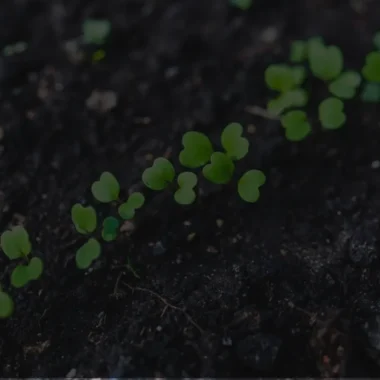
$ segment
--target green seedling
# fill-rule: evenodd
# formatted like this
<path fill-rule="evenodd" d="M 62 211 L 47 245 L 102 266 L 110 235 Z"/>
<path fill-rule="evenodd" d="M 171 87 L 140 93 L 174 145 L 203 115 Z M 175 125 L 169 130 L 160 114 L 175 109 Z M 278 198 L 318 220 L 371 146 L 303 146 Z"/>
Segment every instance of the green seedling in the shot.
<path fill-rule="evenodd" d="M 143 194 L 139 192 L 136 192 L 131 194 L 126 202 L 119 206 L 118 210 L 119 216 L 125 220 L 126 220 L 134 218 L 135 214 L 135 211 L 143 206 L 145 202 L 145 198 Z"/>
<path fill-rule="evenodd" d="M 380 51 L 380 31 L 376 32 L 373 38 L 373 43 L 378 51 L 379 49 Z"/>
<path fill-rule="evenodd" d="M 365 79 L 370 82 L 375 82 L 379 83 L 380 81 L 380 52 L 375 51 L 377 52 L 372 52 L 367 55 L 365 65 L 362 70 L 362 74 Z"/>
<path fill-rule="evenodd" d="M 158 191 L 163 190 L 169 186 L 173 181 L 175 177 L 175 170 L 171 162 L 165 158 L 162 157 L 155 159 L 152 166 L 144 171 L 142 176 L 142 180 L 145 185 L 152 190 Z"/>
<path fill-rule="evenodd" d="M 112 173 L 108 172 L 103 172 L 100 177 L 99 181 L 94 182 L 91 189 L 93 194 L 94 198 L 103 203 L 109 203 L 118 199 L 120 190 L 120 186 L 117 180 Z"/>
<path fill-rule="evenodd" d="M 260 196 L 260 187 L 265 184 L 266 180 L 264 173 L 259 170 L 250 170 L 245 173 L 241 177 L 238 182 L 238 192 L 241 198 L 245 201 L 251 203 L 257 202 Z"/>
<path fill-rule="evenodd" d="M 242 137 L 243 129 L 242 125 L 238 123 L 229 123 L 224 129 L 221 136 L 221 143 L 227 154 L 232 160 L 239 160 L 246 156 L 249 150 L 249 142 L 246 138 Z"/>
<path fill-rule="evenodd" d="M 90 238 L 84 245 L 77 250 L 76 257 L 76 264 L 79 269 L 87 269 L 92 263 L 95 260 L 99 257 L 101 252 L 101 248 L 100 244 L 96 239 L 92 238 Z"/>
<path fill-rule="evenodd" d="M 324 129 L 337 129 L 343 126 L 346 120 L 346 116 L 344 112 L 344 105 L 341 100 L 336 98 L 330 97 L 321 102 L 319 106 L 319 119 Z"/>
<path fill-rule="evenodd" d="M 342 73 L 339 77 L 329 84 L 329 91 L 337 97 L 344 99 L 352 99 L 356 94 L 357 89 L 361 83 L 361 78 L 360 74 L 354 71 L 349 71 Z"/>
<path fill-rule="evenodd" d="M 83 24 L 83 39 L 84 43 L 88 44 L 103 45 L 111 31 L 111 24 L 108 20 L 104 20 L 88 19 Z"/>
<path fill-rule="evenodd" d="M 120 224 L 119 220 L 114 217 L 106 217 L 103 222 L 102 236 L 103 240 L 109 242 L 115 240 L 117 236 L 120 225 Z"/>
<path fill-rule="evenodd" d="M 203 168 L 203 174 L 206 179 L 215 184 L 227 184 L 232 178 L 234 172 L 235 166 L 231 158 L 225 153 L 220 152 L 216 152 L 211 155 L 210 163 Z"/>
<path fill-rule="evenodd" d="M 11 275 L 11 283 L 14 287 L 19 288 L 24 286 L 30 282 L 30 281 L 38 279 L 41 275 L 43 271 L 43 263 L 41 259 L 33 256 L 27 265 L 18 265 L 13 271 Z"/>
<path fill-rule="evenodd" d="M 265 80 L 267 85 L 270 89 L 278 91 L 282 93 L 294 89 L 296 86 L 301 85 L 305 78 L 305 69 L 302 67 L 292 67 L 282 64 L 274 64 L 269 66 L 265 71 Z"/>
<path fill-rule="evenodd" d="M 343 68 L 343 55 L 340 49 L 336 46 L 325 46 L 319 39 L 315 39 L 308 43 L 308 56 L 310 68 L 313 75 L 320 79 L 325 81 L 329 81 L 335 79 L 342 72 Z"/>
<path fill-rule="evenodd" d="M 3 291 L 1 285 L 0 287 L 0 319 L 8 318 L 12 315 L 14 308 L 14 303 L 12 299 L 7 293 Z"/>
<path fill-rule="evenodd" d="M 276 98 L 269 101 L 267 105 L 267 110 L 271 113 L 275 115 L 279 115 L 283 113 L 286 109 L 294 107 L 303 107 L 307 104 L 308 100 L 308 95 L 306 91 L 300 88 L 298 88 L 282 93 Z"/>
<path fill-rule="evenodd" d="M 300 63 L 307 59 L 307 42 L 299 40 L 292 42 L 290 49 L 290 56 L 289 58 L 291 62 L 296 63 Z"/>
<path fill-rule="evenodd" d="M 296 142 L 300 141 L 304 139 L 311 133 L 312 129 L 305 112 L 298 110 L 294 110 L 296 111 L 291 111 L 285 114 L 281 119 L 281 123 L 285 130 L 286 138 L 290 141 Z"/>
<path fill-rule="evenodd" d="M 210 140 L 205 134 L 198 132 L 194 131 L 190 131 L 185 133 L 182 139 L 183 149 L 180 153 L 179 158 L 180 163 L 185 167 L 193 169 L 201 167 L 205 165 L 209 161 L 211 156 L 213 152 L 213 148 L 212 144 Z"/>
<path fill-rule="evenodd" d="M 177 203 L 183 205 L 188 205 L 194 202 L 196 198 L 196 194 L 194 188 L 197 184 L 198 180 L 197 176 L 191 172 L 185 172 L 178 175 L 177 181 L 179 188 L 174 194 L 174 198 Z"/>
<path fill-rule="evenodd" d="M 80 204 L 75 204 L 71 210 L 71 214 L 72 220 L 77 231 L 82 234 L 88 234 L 92 233 L 96 229 L 97 223 L 97 218 L 96 213 L 94 208 L 90 206 L 85 207 Z"/>
<path fill-rule="evenodd" d="M 253 1 L 251 0 L 230 0 L 230 5 L 240 9 L 241 10 L 245 11 L 251 8 Z"/>
<path fill-rule="evenodd" d="M 364 85 L 361 95 L 361 98 L 363 102 L 372 103 L 376 103 L 380 102 L 380 83 L 373 83 L 369 82 Z"/>

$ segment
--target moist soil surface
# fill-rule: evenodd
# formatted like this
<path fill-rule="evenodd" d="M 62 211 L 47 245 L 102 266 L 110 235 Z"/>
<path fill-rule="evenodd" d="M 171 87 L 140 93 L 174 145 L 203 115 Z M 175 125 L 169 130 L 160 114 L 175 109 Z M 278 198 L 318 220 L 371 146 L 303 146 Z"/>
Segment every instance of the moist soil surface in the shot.
<path fill-rule="evenodd" d="M 360 70 L 369 51 L 373 50 L 372 37 L 379 26 L 380 5 L 378 1 L 255 1 L 251 9 L 244 11 L 231 7 L 226 0 L 44 1 L 6 1 L 0 4 L 0 37 L 2 47 L 20 41 L 28 42 L 25 51 L 0 58 L 0 119 L 1 135 L 0 182 L 0 230 L 22 223 L 30 234 L 34 254 L 44 260 L 44 276 L 22 289 L 13 289 L 8 280 L 14 264 L 1 254 L 0 283 L 14 298 L 15 310 L 11 319 L 0 321 L 0 376 L 5 377 L 143 377 L 367 376 L 379 376 L 380 266 L 379 256 L 380 172 L 375 162 L 380 159 L 380 130 L 378 105 L 363 105 L 358 99 L 346 103 L 347 123 L 340 131 L 322 131 L 316 119 L 317 102 L 311 99 L 307 111 L 313 121 L 313 134 L 299 144 L 287 142 L 279 122 L 247 112 L 254 106 L 264 107 L 272 95 L 265 86 L 263 73 L 268 64 L 286 62 L 291 41 L 319 36 L 343 49 L 346 68 Z M 75 231 L 69 214 L 73 203 L 94 204 L 100 220 L 110 214 L 112 208 L 95 202 L 89 189 L 103 171 L 110 171 L 120 180 L 122 198 L 140 185 L 142 171 L 161 155 L 176 163 L 183 133 L 192 129 L 206 133 L 217 143 L 221 128 L 233 120 L 245 125 L 252 148 L 237 170 L 262 169 L 267 177 L 259 202 L 252 205 L 242 204 L 233 185 L 217 189 L 200 182 L 201 191 L 196 203 L 185 208 L 175 204 L 170 194 L 145 191 L 147 204 L 124 226 L 117 241 L 103 244 L 102 255 L 88 271 L 76 269 L 74 252 L 87 240 Z M 98 49 L 78 43 L 83 21 L 89 18 L 108 18 L 113 29 L 102 48 L 106 57 L 97 61 L 89 58 Z M 317 85 L 313 94 L 324 96 Z"/>

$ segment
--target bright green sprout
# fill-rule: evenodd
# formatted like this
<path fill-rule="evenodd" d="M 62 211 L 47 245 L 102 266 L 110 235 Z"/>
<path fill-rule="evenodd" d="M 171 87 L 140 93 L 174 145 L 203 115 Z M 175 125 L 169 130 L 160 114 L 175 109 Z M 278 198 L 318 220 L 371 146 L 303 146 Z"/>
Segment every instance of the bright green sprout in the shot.
<path fill-rule="evenodd" d="M 101 248 L 100 244 L 96 239 L 92 238 L 90 238 L 84 245 L 77 250 L 76 257 L 76 264 L 79 269 L 87 269 L 92 263 L 95 260 L 99 257 L 101 252 Z"/>
<path fill-rule="evenodd" d="M 240 9 L 241 10 L 245 11 L 251 8 L 253 1 L 251 0 L 230 0 L 230 5 Z"/>
<path fill-rule="evenodd" d="M 197 176 L 191 172 L 185 172 L 178 175 L 177 182 L 180 188 L 175 192 L 174 197 L 175 201 L 179 204 L 184 205 L 188 205 L 194 202 L 196 198 L 196 194 L 194 188 L 197 184 L 198 180 Z"/>
<path fill-rule="evenodd" d="M 325 81 L 329 81 L 334 79 L 340 74 L 343 69 L 343 55 L 340 49 L 336 46 L 326 46 L 319 40 L 316 39 L 308 44 L 308 56 L 310 68 L 314 76 L 320 79 Z"/>
<path fill-rule="evenodd" d="M 1 285 L 0 287 L 0 319 L 8 318 L 12 315 L 14 308 L 14 303 L 12 299 L 7 293 L 2 290 Z"/>
<path fill-rule="evenodd" d="M 296 40 L 298 41 L 294 41 L 291 45 L 290 52 L 290 61 L 294 63 L 300 63 L 304 61 L 307 57 L 307 42 L 299 40 Z"/>
<path fill-rule="evenodd" d="M 83 24 L 83 40 L 86 44 L 90 44 L 103 45 L 111 30 L 111 24 L 108 20 L 104 20 L 88 19 Z"/>
<path fill-rule="evenodd" d="M 266 69 L 264 74 L 266 83 L 268 88 L 281 92 L 286 92 L 292 89 L 301 84 L 305 78 L 304 68 L 298 67 L 292 67 L 282 64 L 272 64 Z"/>
<path fill-rule="evenodd" d="M 305 112 L 298 110 L 294 110 L 296 111 L 291 111 L 281 117 L 281 125 L 285 128 L 285 132 L 286 138 L 290 141 L 297 142 L 302 140 L 306 138 L 310 134 L 312 129 Z"/>
<path fill-rule="evenodd" d="M 361 78 L 360 74 L 354 71 L 349 71 L 342 73 L 339 77 L 329 84 L 329 91 L 334 95 L 340 98 L 345 99 L 352 99 L 356 94 L 357 89 L 361 83 Z"/>
<path fill-rule="evenodd" d="M 152 166 L 144 171 L 142 176 L 142 180 L 145 185 L 152 190 L 157 190 L 155 191 L 163 190 L 170 184 L 173 182 L 175 175 L 175 170 L 171 162 L 165 158 L 161 157 L 156 159 L 155 159 Z"/>
<path fill-rule="evenodd" d="M 19 226 L 15 226 L 10 230 L 4 232 L 1 236 L 1 247 L 7 257 L 12 260 L 20 258 L 26 258 L 30 254 L 31 250 L 31 245 L 27 231 L 23 227 Z"/>
<path fill-rule="evenodd" d="M 260 187 L 265 184 L 266 180 L 264 173 L 259 170 L 250 170 L 245 173 L 241 177 L 238 182 L 238 192 L 241 198 L 245 201 L 251 203 L 255 203 L 259 199 L 260 195 Z"/>
<path fill-rule="evenodd" d="M 375 46 L 379 51 L 380 49 L 380 31 L 376 32 L 373 38 L 373 42 Z"/>
<path fill-rule="evenodd" d="M 303 107 L 307 104 L 308 100 L 308 95 L 305 89 L 297 88 L 292 90 L 285 92 L 281 94 L 276 98 L 269 101 L 267 105 L 267 110 L 274 115 L 278 115 L 282 114 L 284 110 L 288 108 L 297 107 Z"/>
<path fill-rule="evenodd" d="M 319 119 L 324 129 L 337 129 L 343 126 L 346 120 L 346 116 L 344 112 L 344 105 L 341 100 L 336 98 L 330 97 L 321 102 L 319 106 Z"/>
<path fill-rule="evenodd" d="M 213 147 L 211 142 L 209 138 L 204 134 L 199 132 L 193 131 L 189 131 L 184 134 L 182 139 L 183 149 L 180 153 L 179 158 L 180 163 L 185 167 L 193 169 L 198 168 L 205 165 L 209 161 L 211 156 L 213 152 Z"/>
<path fill-rule="evenodd" d="M 243 129 L 242 125 L 238 123 L 229 123 L 224 129 L 221 136 L 221 143 L 227 154 L 232 160 L 239 160 L 246 156 L 249 150 L 249 142 L 246 138 L 242 137 Z"/>
<path fill-rule="evenodd" d="M 373 83 L 369 82 L 365 84 L 361 94 L 361 98 L 363 102 L 372 103 L 376 103 L 380 102 L 380 83 Z"/>
<path fill-rule="evenodd" d="M 100 177 L 99 181 L 94 182 L 91 189 L 93 194 L 94 198 L 103 203 L 108 203 L 114 201 L 118 199 L 120 190 L 120 186 L 117 180 L 112 173 L 108 172 L 103 172 Z"/>
<path fill-rule="evenodd" d="M 102 236 L 103 240 L 108 242 L 116 239 L 118 232 L 118 231 L 120 224 L 119 220 L 114 217 L 106 217 L 103 222 Z"/>
<path fill-rule="evenodd" d="M 203 168 L 203 174 L 206 179 L 213 183 L 218 184 L 225 184 L 229 182 L 232 178 L 234 171 L 235 167 L 233 162 L 231 158 L 227 154 L 220 152 L 216 152 L 211 155 L 210 163 Z"/>
<path fill-rule="evenodd" d="M 75 204 L 71 210 L 71 217 L 77 231 L 82 234 L 87 234 L 91 233 L 96 229 L 97 223 L 97 218 L 96 213 L 94 208 L 90 206 L 85 207 L 80 204 Z"/>
<path fill-rule="evenodd" d="M 140 208 L 144 205 L 145 201 L 145 198 L 143 194 L 139 192 L 136 192 L 131 194 L 126 202 L 119 206 L 118 211 L 119 215 L 125 220 L 132 219 L 135 215 L 135 210 Z"/>
<path fill-rule="evenodd" d="M 367 55 L 365 65 L 362 70 L 362 74 L 367 81 L 372 82 L 380 82 L 380 52 L 375 51 L 377 52 L 372 52 Z"/>
<path fill-rule="evenodd" d="M 43 271 L 43 263 L 41 259 L 34 256 L 27 265 L 18 265 L 13 271 L 11 275 L 11 283 L 14 287 L 19 288 L 24 286 L 31 281 L 38 279 L 41 275 Z"/>

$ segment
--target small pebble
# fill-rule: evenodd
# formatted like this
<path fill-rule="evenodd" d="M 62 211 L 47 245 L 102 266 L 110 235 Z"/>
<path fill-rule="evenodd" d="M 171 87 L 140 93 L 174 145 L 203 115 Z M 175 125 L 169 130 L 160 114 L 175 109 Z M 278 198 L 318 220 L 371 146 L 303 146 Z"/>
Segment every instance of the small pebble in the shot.
<path fill-rule="evenodd" d="M 380 161 L 378 160 L 376 160 L 372 162 L 371 167 L 373 169 L 379 169 L 380 167 Z"/>

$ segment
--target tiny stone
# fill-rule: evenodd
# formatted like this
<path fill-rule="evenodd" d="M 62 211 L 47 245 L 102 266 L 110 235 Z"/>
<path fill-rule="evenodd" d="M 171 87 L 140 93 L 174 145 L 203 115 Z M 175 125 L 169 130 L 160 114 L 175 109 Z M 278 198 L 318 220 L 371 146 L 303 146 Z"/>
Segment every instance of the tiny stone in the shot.
<path fill-rule="evenodd" d="M 67 373 L 66 378 L 73 378 L 75 377 L 77 372 L 75 368 L 73 368 Z"/>
<path fill-rule="evenodd" d="M 187 220 L 186 222 L 185 220 L 183 224 L 186 226 L 191 226 L 191 222 Z"/>
<path fill-rule="evenodd" d="M 379 169 L 380 167 L 380 161 L 378 160 L 376 160 L 372 162 L 371 167 L 373 169 Z"/>
<path fill-rule="evenodd" d="M 191 241 L 195 238 L 196 234 L 195 232 L 191 233 L 187 236 L 187 241 Z"/>
<path fill-rule="evenodd" d="M 218 251 L 215 247 L 211 246 L 208 246 L 207 251 L 207 252 L 212 253 L 217 253 Z"/>
<path fill-rule="evenodd" d="M 216 222 L 217 226 L 220 228 L 223 226 L 224 222 L 222 219 L 217 219 Z"/>
<path fill-rule="evenodd" d="M 162 330 L 162 325 L 161 327 L 160 325 L 156 327 L 156 330 L 159 332 L 163 331 Z"/>
<path fill-rule="evenodd" d="M 253 124 L 249 124 L 251 125 L 249 125 L 248 124 L 247 131 L 249 134 L 254 134 L 256 132 L 256 128 Z"/>

